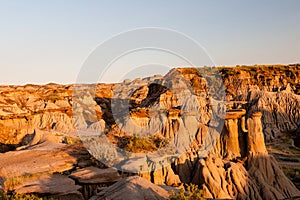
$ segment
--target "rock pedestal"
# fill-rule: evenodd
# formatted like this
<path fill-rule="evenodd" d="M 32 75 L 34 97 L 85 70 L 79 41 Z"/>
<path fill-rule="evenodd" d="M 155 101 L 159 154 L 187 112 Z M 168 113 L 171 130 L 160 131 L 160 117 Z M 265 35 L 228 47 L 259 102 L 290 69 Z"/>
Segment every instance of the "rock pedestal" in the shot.
<path fill-rule="evenodd" d="M 200 159 L 196 168 L 192 182 L 202 186 L 205 198 L 216 198 L 227 199 L 231 198 L 236 199 L 256 199 L 260 200 L 267 199 L 290 199 L 299 197 L 300 193 L 290 180 L 283 173 L 274 157 L 268 154 L 264 141 L 264 137 L 261 120 L 262 114 L 258 112 L 251 115 L 251 117 L 247 119 L 248 133 L 244 131 L 241 133 L 246 135 L 247 143 L 245 157 L 230 159 L 239 154 L 239 141 L 238 134 L 240 129 L 238 125 L 239 113 L 231 114 L 227 115 L 224 129 L 222 133 L 221 140 L 222 143 L 226 144 L 226 149 L 223 148 L 224 152 L 220 151 L 221 154 L 215 153 L 211 153 L 206 159 Z"/>
<path fill-rule="evenodd" d="M 239 157 L 241 157 L 241 150 L 239 138 L 241 138 L 241 137 L 243 133 L 238 130 L 242 130 L 241 127 L 244 127 L 244 120 L 242 120 L 247 112 L 243 109 L 237 109 L 235 110 L 231 110 L 226 113 L 225 123 L 224 124 L 224 128 L 221 135 L 221 141 L 220 139 L 221 145 L 221 155 L 225 158 L 230 160 Z"/>
<path fill-rule="evenodd" d="M 264 135 L 262 130 L 262 126 L 261 119 L 262 113 L 258 112 L 255 112 L 247 121 L 248 128 L 247 147 L 248 151 L 248 155 L 250 155 L 254 153 L 258 153 L 267 154 L 267 152 L 264 139 Z"/>

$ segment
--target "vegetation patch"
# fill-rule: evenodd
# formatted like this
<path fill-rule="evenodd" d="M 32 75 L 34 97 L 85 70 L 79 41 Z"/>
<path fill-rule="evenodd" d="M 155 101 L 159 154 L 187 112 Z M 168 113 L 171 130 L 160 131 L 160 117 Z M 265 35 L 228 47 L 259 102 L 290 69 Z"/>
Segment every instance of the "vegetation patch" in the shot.
<path fill-rule="evenodd" d="M 169 142 L 167 139 L 156 136 L 148 137 L 143 137 L 135 136 L 129 137 L 123 137 L 118 139 L 118 146 L 123 149 L 130 152 L 135 153 L 143 153 L 152 152 L 157 150 L 166 146 Z"/>
<path fill-rule="evenodd" d="M 0 191 L 0 199 L 3 200 L 43 200 L 43 198 L 41 198 L 33 194 L 7 194 Z"/>
<path fill-rule="evenodd" d="M 68 144 L 77 144 L 82 143 L 81 138 L 77 137 L 75 137 L 65 136 L 65 143 Z"/>
<path fill-rule="evenodd" d="M 186 184 L 185 186 L 186 190 L 181 189 L 180 192 L 174 192 L 174 190 L 171 190 L 170 193 L 170 200 L 204 200 L 203 196 L 203 192 L 197 185 L 193 184 Z"/>

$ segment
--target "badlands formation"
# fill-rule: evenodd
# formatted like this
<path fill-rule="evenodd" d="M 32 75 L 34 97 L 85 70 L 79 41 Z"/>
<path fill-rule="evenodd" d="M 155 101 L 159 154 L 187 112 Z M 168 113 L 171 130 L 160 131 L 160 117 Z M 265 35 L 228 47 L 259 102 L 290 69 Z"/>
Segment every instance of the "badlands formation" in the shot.
<path fill-rule="evenodd" d="M 182 189 L 185 184 L 196 184 L 203 192 L 203 197 L 214 199 L 300 199 L 300 174 L 300 65 L 245 66 L 210 68 L 206 67 L 197 69 L 187 68 L 172 69 L 165 77 L 158 75 L 142 79 L 128 80 L 118 84 L 62 85 L 57 84 L 14 86 L 0 86 L 0 190 L 4 198 L 18 194 L 33 194 L 41 198 L 64 199 L 170 199 L 168 191 Z"/>

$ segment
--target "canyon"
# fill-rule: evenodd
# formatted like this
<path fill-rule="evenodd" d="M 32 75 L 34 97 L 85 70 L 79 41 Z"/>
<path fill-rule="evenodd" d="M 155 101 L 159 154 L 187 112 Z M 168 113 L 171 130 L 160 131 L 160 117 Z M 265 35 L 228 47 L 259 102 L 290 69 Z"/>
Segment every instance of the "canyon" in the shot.
<path fill-rule="evenodd" d="M 34 194 L 42 198 L 67 199 L 168 199 L 170 190 L 178 191 L 184 188 L 186 184 L 196 184 L 203 192 L 203 197 L 211 199 L 294 199 L 300 198 L 300 78 L 300 64 L 290 65 L 267 65 L 224 67 L 174 68 L 164 76 L 159 75 L 111 84 L 78 84 L 62 85 L 50 83 L 46 85 L 0 86 L 0 190 L 8 195 L 23 194 Z"/>

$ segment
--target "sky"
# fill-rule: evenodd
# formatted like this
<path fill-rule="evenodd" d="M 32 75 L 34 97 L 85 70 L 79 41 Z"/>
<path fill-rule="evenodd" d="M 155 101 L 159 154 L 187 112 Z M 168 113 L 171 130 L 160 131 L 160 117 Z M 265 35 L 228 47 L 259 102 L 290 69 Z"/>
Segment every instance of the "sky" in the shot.
<path fill-rule="evenodd" d="M 216 0 L 212 1 L 190 0 L 153 0 L 149 1 L 143 0 L 47 0 L 0 0 L 0 84 L 25 84 L 29 83 L 42 84 L 52 82 L 68 84 L 76 82 L 84 64 L 89 57 L 102 43 L 119 34 L 134 29 L 140 29 L 144 27 L 153 27 L 173 30 L 192 38 L 203 47 L 215 65 L 286 64 L 300 62 L 300 0 L 254 0 L 250 1 L 240 0 Z M 149 51 L 144 51 L 142 56 L 137 53 L 123 58 L 105 80 L 112 83 L 125 78 L 134 78 L 134 73 L 140 76 L 158 73 L 164 73 L 172 67 L 183 65 L 178 59 L 156 52 L 156 56 L 168 57 L 169 62 L 161 63 L 157 59 L 153 63 L 143 62 L 144 56 L 148 57 Z M 128 65 L 135 65 L 134 60 L 139 60 L 141 64 L 135 68 L 136 72 Z M 199 62 L 199 66 L 207 64 Z M 104 68 L 108 66 L 98 66 Z"/>

